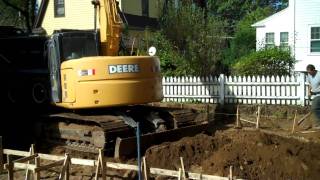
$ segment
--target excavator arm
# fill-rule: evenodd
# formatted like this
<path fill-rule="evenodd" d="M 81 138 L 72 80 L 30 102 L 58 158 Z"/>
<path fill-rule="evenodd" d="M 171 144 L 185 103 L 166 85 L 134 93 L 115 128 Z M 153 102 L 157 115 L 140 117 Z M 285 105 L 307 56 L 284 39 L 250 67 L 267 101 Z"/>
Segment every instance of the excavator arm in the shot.
<path fill-rule="evenodd" d="M 100 40 L 101 53 L 105 56 L 115 56 L 118 54 L 121 35 L 122 30 L 123 26 L 123 22 L 118 12 L 117 8 L 117 4 L 115 0 L 95 0 L 92 2 L 98 9 L 96 16 L 100 17 L 99 18 Z"/>

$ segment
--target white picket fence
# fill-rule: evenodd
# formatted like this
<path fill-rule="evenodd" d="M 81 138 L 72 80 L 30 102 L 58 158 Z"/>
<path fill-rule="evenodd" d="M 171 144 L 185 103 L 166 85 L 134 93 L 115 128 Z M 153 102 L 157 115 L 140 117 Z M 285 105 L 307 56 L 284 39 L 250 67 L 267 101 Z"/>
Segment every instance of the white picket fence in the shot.
<path fill-rule="evenodd" d="M 307 88 L 308 84 L 306 81 L 306 75 L 302 73 L 296 76 L 258 76 L 254 77 L 246 76 L 248 77 L 240 76 L 226 76 L 222 74 L 218 77 L 163 77 L 162 81 L 163 85 L 164 101 L 167 102 L 191 102 L 214 103 L 229 104 L 229 103 L 252 104 L 268 104 L 291 105 L 299 105 L 304 106 L 310 104 L 307 94 Z"/>

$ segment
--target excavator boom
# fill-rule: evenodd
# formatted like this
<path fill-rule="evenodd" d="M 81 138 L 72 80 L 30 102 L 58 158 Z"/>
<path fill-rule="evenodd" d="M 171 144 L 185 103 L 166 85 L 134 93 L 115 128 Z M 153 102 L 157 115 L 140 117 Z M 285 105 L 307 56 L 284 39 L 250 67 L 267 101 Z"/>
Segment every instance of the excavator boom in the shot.
<path fill-rule="evenodd" d="M 99 8 L 98 14 L 100 26 L 100 35 L 101 51 L 102 55 L 115 56 L 118 54 L 121 35 L 123 26 L 123 22 L 119 14 L 117 9 L 117 5 L 115 0 L 99 0 L 98 6 Z"/>

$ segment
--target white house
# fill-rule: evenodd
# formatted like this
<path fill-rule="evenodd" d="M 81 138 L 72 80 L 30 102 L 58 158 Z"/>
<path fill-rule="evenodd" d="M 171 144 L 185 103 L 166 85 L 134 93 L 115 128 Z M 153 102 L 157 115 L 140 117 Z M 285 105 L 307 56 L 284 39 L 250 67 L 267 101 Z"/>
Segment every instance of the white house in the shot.
<path fill-rule="evenodd" d="M 319 71 L 320 69 L 320 0 L 289 0 L 289 6 L 285 9 L 262 20 L 252 25 L 252 26 L 256 28 L 256 49 L 258 50 L 265 47 L 275 46 L 286 47 L 290 48 L 293 55 L 297 61 L 295 65 L 295 71 L 305 71 L 308 64 L 314 64 Z"/>

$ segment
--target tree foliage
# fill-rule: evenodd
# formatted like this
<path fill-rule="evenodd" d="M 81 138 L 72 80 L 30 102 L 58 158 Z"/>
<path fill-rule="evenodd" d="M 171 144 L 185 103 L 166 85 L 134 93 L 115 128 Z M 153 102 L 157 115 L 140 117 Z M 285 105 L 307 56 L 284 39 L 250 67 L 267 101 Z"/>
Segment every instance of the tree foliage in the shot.
<path fill-rule="evenodd" d="M 248 0 L 207 0 L 207 3 L 208 13 L 212 15 L 228 22 L 228 26 L 225 28 L 229 35 L 232 35 L 235 31 L 236 26 L 237 24 L 243 17 L 259 8 L 263 8 L 268 7 L 272 8 L 275 12 L 280 10 L 286 7 L 287 5 L 288 0 L 254 0 L 256 1 Z"/>
<path fill-rule="evenodd" d="M 180 55 L 182 63 L 178 63 L 178 65 L 174 71 L 174 74 L 179 75 L 196 75 L 203 76 L 211 74 L 219 74 L 222 70 L 222 54 L 225 44 L 224 22 L 211 16 L 206 16 L 204 9 L 198 7 L 193 4 L 189 4 L 185 2 L 178 7 L 169 4 L 161 19 L 161 27 L 165 36 L 173 45 L 175 51 Z M 170 61 L 176 61 L 174 58 Z M 176 62 L 171 64 L 177 64 Z"/>
<path fill-rule="evenodd" d="M 150 32 L 147 28 L 145 35 L 146 33 L 145 39 L 147 42 L 139 50 L 141 55 L 148 54 L 144 51 L 147 50 L 149 45 L 157 48 L 157 56 L 158 56 L 160 60 L 161 70 L 163 75 L 166 76 L 177 76 L 181 75 L 177 69 L 180 67 L 184 60 L 183 58 L 178 52 L 177 48 L 173 46 L 171 42 L 167 39 L 162 31 L 152 32 Z"/>
<path fill-rule="evenodd" d="M 224 63 L 228 65 L 230 65 L 237 61 L 237 59 L 241 58 L 243 56 L 255 51 L 256 45 L 256 32 L 254 27 L 251 27 L 251 25 L 258 21 L 263 19 L 272 14 L 273 10 L 269 7 L 265 7 L 267 8 L 259 8 L 252 12 L 248 14 L 239 21 L 236 27 L 234 37 L 231 41 L 230 44 L 230 48 L 226 50 L 225 59 Z"/>
<path fill-rule="evenodd" d="M 190 0 L 180 1 L 175 8 L 172 8 L 173 0 L 167 0 L 166 8 L 161 19 L 162 31 L 165 36 L 173 45 L 174 49 L 183 60 L 183 63 L 176 65 L 175 73 L 181 75 L 185 74 L 192 75 L 202 75 L 224 73 L 229 73 L 226 67 L 231 67 L 238 59 L 255 51 L 255 28 L 251 27 L 252 24 L 286 7 L 288 0 L 258 0 L 254 1 L 248 0 L 212 0 L 200 1 Z"/>
<path fill-rule="evenodd" d="M 233 73 L 236 75 L 290 75 L 292 72 L 295 61 L 293 57 L 291 55 L 289 51 L 285 51 L 280 49 L 281 48 L 273 48 L 271 49 L 265 49 L 260 51 L 254 52 L 248 55 L 243 57 L 234 65 L 233 66 Z"/>
<path fill-rule="evenodd" d="M 30 32 L 32 28 L 35 17 L 35 6 L 36 0 L 0 0 L 0 8 L 1 12 L 0 21 L 0 25 L 13 26 L 14 26 L 26 29 Z"/>

